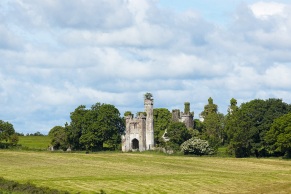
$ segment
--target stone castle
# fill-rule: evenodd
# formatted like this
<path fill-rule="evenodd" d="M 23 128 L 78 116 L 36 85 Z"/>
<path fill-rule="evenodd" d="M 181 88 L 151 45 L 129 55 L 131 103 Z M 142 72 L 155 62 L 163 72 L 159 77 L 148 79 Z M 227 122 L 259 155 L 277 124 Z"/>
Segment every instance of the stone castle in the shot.
<path fill-rule="evenodd" d="M 193 121 L 194 113 L 195 112 L 190 112 L 190 104 L 189 102 L 185 102 L 184 105 L 184 112 L 180 112 L 180 110 L 178 109 L 172 110 L 172 120 L 175 122 L 184 122 L 187 128 L 193 128 L 194 124 L 194 119 Z"/>
<path fill-rule="evenodd" d="M 144 112 L 139 113 L 136 118 L 132 114 L 125 116 L 126 124 L 126 128 L 125 135 L 122 136 L 122 152 L 133 151 L 137 151 L 154 150 L 154 129 L 153 108 L 153 104 L 154 100 L 152 98 L 151 94 L 147 93 L 144 100 Z M 177 109 L 172 111 L 172 120 L 178 122 L 184 122 L 187 128 L 193 128 L 194 124 L 193 118 L 195 113 L 190 112 L 190 103 L 186 102 L 185 105 L 184 113 Z"/>

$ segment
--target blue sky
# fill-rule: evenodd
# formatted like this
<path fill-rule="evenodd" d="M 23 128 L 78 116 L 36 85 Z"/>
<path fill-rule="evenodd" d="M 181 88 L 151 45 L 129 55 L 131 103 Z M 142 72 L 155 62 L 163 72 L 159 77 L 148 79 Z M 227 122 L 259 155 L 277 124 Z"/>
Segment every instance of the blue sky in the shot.
<path fill-rule="evenodd" d="M 78 106 L 82 104 L 88 107 L 98 102 L 114 104 L 122 114 L 128 110 L 135 112 L 143 110 L 143 93 L 150 92 L 154 95 L 155 107 L 164 107 L 170 110 L 178 108 L 182 109 L 185 101 L 191 102 L 191 110 L 195 112 L 195 118 L 198 118 L 208 98 L 212 97 L 222 113 L 226 113 L 231 98 L 235 98 L 241 103 L 254 99 L 279 98 L 291 104 L 291 36 L 291 2 L 286 0 L 270 1 L 207 0 L 203 1 L 179 0 L 174 1 L 166 0 L 93 0 L 89 1 L 73 0 L 10 0 L 0 1 L 0 119 L 12 123 L 17 132 L 30 133 L 38 131 L 46 133 L 53 127 L 70 121 L 69 114 Z"/>

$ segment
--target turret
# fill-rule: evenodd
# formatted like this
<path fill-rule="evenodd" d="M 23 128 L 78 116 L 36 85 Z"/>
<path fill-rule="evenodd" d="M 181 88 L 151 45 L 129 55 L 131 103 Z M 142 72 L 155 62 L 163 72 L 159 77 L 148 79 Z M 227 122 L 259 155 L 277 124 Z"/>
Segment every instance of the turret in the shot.
<path fill-rule="evenodd" d="M 144 104 L 146 115 L 146 150 L 152 150 L 154 147 L 154 131 L 153 114 L 153 103 L 154 101 L 152 97 L 152 94 L 148 93 L 146 93 L 144 97 Z"/>

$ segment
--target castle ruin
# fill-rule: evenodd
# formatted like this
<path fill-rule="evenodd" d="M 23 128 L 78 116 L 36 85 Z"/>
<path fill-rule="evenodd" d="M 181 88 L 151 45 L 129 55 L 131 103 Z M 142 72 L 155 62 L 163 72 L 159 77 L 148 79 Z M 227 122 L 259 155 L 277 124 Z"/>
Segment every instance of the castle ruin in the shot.
<path fill-rule="evenodd" d="M 194 122 L 193 118 L 194 116 L 194 112 L 190 112 L 190 104 L 189 102 L 185 102 L 184 105 L 184 112 L 180 112 L 180 110 L 178 109 L 172 110 L 172 120 L 175 122 L 181 122 L 185 123 L 186 127 L 189 128 L 193 128 L 194 126 Z"/>
<path fill-rule="evenodd" d="M 153 109 L 153 103 L 154 101 L 151 94 L 147 92 L 144 99 L 144 112 L 140 112 L 135 118 L 133 114 L 125 115 L 126 127 L 125 133 L 122 137 L 122 152 L 133 151 L 137 151 L 154 150 L 154 132 Z M 180 110 L 176 109 L 172 111 L 172 120 L 176 122 L 184 122 L 187 128 L 193 128 L 194 124 L 193 118 L 194 116 L 194 112 L 190 112 L 190 102 L 185 102 L 184 112 L 180 112 Z"/>
<path fill-rule="evenodd" d="M 134 119 L 133 115 L 128 115 L 125 117 L 126 123 L 126 130 L 125 135 L 122 136 L 122 151 L 126 152 L 127 151 L 137 151 L 137 150 L 141 151 L 150 150 L 154 149 L 154 134 L 153 113 L 153 101 L 152 97 L 148 92 L 145 96 L 144 103 L 145 112 L 144 113 L 140 113 Z"/>

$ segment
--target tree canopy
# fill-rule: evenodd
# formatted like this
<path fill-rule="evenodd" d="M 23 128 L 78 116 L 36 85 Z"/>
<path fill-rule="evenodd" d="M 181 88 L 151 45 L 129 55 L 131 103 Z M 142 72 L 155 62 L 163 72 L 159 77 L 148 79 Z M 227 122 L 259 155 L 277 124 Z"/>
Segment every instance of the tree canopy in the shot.
<path fill-rule="evenodd" d="M 268 150 L 272 153 L 277 153 L 281 155 L 285 155 L 287 158 L 291 158 L 291 113 L 288 113 L 274 120 L 274 121 L 271 126 L 271 128 L 266 134 L 265 139 L 267 143 L 268 147 Z"/>
<path fill-rule="evenodd" d="M 17 135 L 12 124 L 11 123 L 0 120 L 0 144 L 2 140 L 3 141 L 4 141 L 6 145 L 3 146 L 6 148 L 7 148 L 8 141 L 11 145 L 16 145 L 18 143 L 18 139 L 19 140 Z"/>
<path fill-rule="evenodd" d="M 90 109 L 86 109 L 87 106 L 81 105 L 74 110 L 70 115 L 71 120 L 70 124 L 66 124 L 64 128 L 58 127 L 53 128 L 50 132 L 54 137 L 52 144 L 61 148 L 64 146 L 68 146 L 76 150 L 101 150 L 105 149 L 104 145 L 110 149 L 116 149 L 120 146 L 121 138 L 121 134 L 123 134 L 125 129 L 124 120 L 120 116 L 119 110 L 112 105 L 108 104 L 95 103 Z M 66 138 L 63 136 L 66 135 Z"/>
<path fill-rule="evenodd" d="M 172 116 L 169 110 L 165 108 L 157 108 L 153 110 L 154 124 L 154 136 L 155 144 L 159 146 L 163 143 L 163 140 L 161 138 L 163 134 L 164 134 L 166 129 L 168 129 L 169 125 L 171 121 Z"/>
<path fill-rule="evenodd" d="M 258 99 L 245 103 L 243 103 L 238 110 L 229 115 L 227 119 L 226 126 L 227 135 L 230 142 L 230 149 L 234 152 L 237 157 L 245 157 L 257 153 L 262 156 L 266 156 L 268 154 L 265 140 L 265 136 L 267 132 L 270 128 L 274 120 L 275 119 L 285 114 L 290 110 L 290 106 L 279 99 L 273 99 L 263 100 Z"/>
<path fill-rule="evenodd" d="M 0 141 L 3 141 L 8 142 L 11 138 L 14 133 L 15 135 L 15 131 L 13 125 L 11 123 L 2 121 L 1 119 L 0 121 Z"/>
<path fill-rule="evenodd" d="M 179 150 L 180 145 L 187 140 L 191 138 L 191 135 L 185 124 L 181 122 L 174 122 L 170 123 L 169 127 L 167 130 L 166 136 L 170 139 L 169 140 L 168 145 L 175 150 Z"/>
<path fill-rule="evenodd" d="M 202 135 L 200 136 L 204 139 L 208 140 L 208 141 L 213 148 L 217 148 L 223 142 L 224 138 L 224 125 L 223 127 L 224 121 L 224 116 L 223 114 L 218 112 L 218 107 L 217 105 L 213 103 L 213 99 L 210 97 L 208 100 L 208 104 L 204 106 L 204 110 L 203 111 L 200 115 L 202 116 L 203 120 Z"/>

